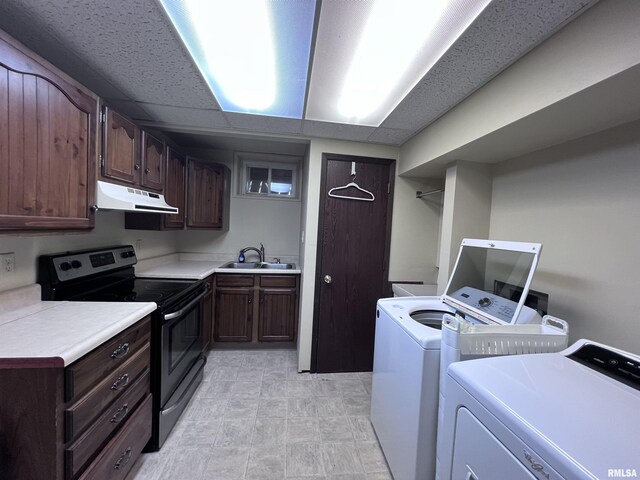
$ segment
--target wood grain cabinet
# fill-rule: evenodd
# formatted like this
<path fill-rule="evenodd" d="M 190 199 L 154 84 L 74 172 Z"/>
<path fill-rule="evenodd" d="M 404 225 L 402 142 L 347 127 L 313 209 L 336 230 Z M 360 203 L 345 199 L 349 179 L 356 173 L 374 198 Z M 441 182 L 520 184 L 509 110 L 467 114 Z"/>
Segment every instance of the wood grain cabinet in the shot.
<path fill-rule="evenodd" d="M 95 180 L 97 116 L 97 97 L 92 93 L 0 31 L 0 231 L 57 230 L 77 230 L 94 228 Z"/>
<path fill-rule="evenodd" d="M 102 118 L 102 142 L 101 175 L 104 181 L 160 192 L 164 191 L 165 143 L 147 132 L 142 130 L 131 121 L 108 107 L 103 107 Z"/>
<path fill-rule="evenodd" d="M 147 317 L 65 368 L 59 359 L 23 359 L 18 362 L 0 360 L 0 431 L 4 439 L 11 439 L 3 448 L 0 478 L 70 480 L 90 478 L 108 479 L 124 479 L 151 436 L 152 420 L 150 385 L 150 323 Z"/>
<path fill-rule="evenodd" d="M 203 317 L 202 328 L 204 343 L 203 349 L 206 351 L 209 347 L 212 340 L 213 320 L 213 305 L 214 301 L 213 296 L 214 274 L 204 279 L 206 292 L 203 302 Z"/>
<path fill-rule="evenodd" d="M 214 327 L 213 338 L 215 342 L 248 342 L 252 341 L 253 319 L 254 287 L 255 277 L 251 275 L 242 275 L 228 274 L 228 275 L 216 275 L 215 308 Z"/>
<path fill-rule="evenodd" d="M 298 300 L 298 276 L 286 275 L 259 275 L 259 281 L 260 285 L 259 290 L 258 342 L 282 341 L 286 342 L 295 340 L 296 335 Z"/>
<path fill-rule="evenodd" d="M 296 338 L 298 311 L 299 275 L 259 275 L 217 274 L 216 277 L 215 310 L 213 332 L 213 342 L 293 342 Z"/>
<path fill-rule="evenodd" d="M 229 196 L 229 183 L 230 171 L 226 166 L 189 158 L 188 163 L 187 198 L 187 214 L 186 227 L 190 229 L 205 229 L 228 230 Z"/>

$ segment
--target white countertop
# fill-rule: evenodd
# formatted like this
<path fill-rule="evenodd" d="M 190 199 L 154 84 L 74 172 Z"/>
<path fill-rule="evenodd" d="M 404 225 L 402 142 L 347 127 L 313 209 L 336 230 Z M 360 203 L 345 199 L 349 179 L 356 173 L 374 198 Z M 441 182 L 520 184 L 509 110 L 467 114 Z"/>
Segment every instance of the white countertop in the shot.
<path fill-rule="evenodd" d="M 28 359 L 53 360 L 52 365 L 65 366 L 70 364 L 103 343 L 137 322 L 156 309 L 156 304 L 151 302 L 37 302 L 0 313 L 0 363 L 4 360 Z"/>
<path fill-rule="evenodd" d="M 298 268 L 285 270 L 275 269 L 245 269 L 219 268 L 224 264 L 234 260 L 209 259 L 206 255 L 202 255 L 203 259 L 199 259 L 197 254 L 174 254 L 141 261 L 135 268 L 136 277 L 147 278 L 205 279 L 213 273 L 252 274 L 286 274 L 300 274 L 301 270 Z"/>

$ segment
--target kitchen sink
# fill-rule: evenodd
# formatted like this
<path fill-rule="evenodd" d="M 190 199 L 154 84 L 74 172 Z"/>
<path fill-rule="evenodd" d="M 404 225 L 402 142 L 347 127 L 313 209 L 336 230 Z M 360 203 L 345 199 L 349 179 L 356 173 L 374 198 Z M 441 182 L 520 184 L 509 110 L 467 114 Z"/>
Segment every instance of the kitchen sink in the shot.
<path fill-rule="evenodd" d="M 257 262 L 229 262 L 223 265 L 219 268 L 240 269 L 265 269 L 286 270 L 295 268 L 295 264 L 291 263 L 279 263 Z"/>

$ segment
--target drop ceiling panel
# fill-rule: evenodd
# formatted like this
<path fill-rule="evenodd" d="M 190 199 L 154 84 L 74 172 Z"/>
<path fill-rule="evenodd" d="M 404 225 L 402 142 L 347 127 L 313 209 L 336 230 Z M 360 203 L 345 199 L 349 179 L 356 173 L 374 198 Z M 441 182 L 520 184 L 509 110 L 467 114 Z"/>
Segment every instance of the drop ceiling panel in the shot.
<path fill-rule="evenodd" d="M 298 119 L 253 115 L 243 114 L 230 112 L 226 112 L 225 115 L 232 127 L 239 129 L 265 133 L 278 134 L 299 134 L 302 127 L 302 121 Z"/>
<path fill-rule="evenodd" d="M 365 142 L 375 129 L 375 127 L 362 126 L 341 124 L 308 120 L 303 121 L 303 128 L 302 132 L 305 136 L 327 138 L 331 138 L 343 140 L 360 141 Z"/>
<path fill-rule="evenodd" d="M 443 114 L 555 32 L 587 6 L 594 4 L 597 0 L 568 0 L 560 2 L 544 2 L 544 8 L 540 8 L 540 3 L 527 0 L 494 0 L 435 66 L 425 76 L 380 126 L 389 128 L 421 130 Z"/>

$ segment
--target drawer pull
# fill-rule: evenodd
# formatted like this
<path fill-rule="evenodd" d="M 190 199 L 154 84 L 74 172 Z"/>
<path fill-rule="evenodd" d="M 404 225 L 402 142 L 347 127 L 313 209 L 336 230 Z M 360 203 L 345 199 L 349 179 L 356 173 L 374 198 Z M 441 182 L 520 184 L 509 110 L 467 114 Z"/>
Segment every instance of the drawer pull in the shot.
<path fill-rule="evenodd" d="M 126 466 L 129 461 L 131 457 L 132 451 L 131 447 L 129 447 L 124 451 L 123 451 L 119 459 L 115 462 L 114 466 L 114 470 L 119 470 Z"/>
<path fill-rule="evenodd" d="M 129 343 L 127 342 L 128 343 L 121 344 L 112 352 L 111 357 L 113 359 L 119 359 L 125 356 L 129 353 Z"/>
<path fill-rule="evenodd" d="M 128 412 L 128 403 L 124 403 L 122 407 L 119 408 L 112 417 L 110 421 L 112 423 L 118 423 L 123 420 L 126 416 Z"/>
<path fill-rule="evenodd" d="M 129 377 L 128 373 L 125 373 L 120 376 L 111 386 L 111 390 L 120 390 L 126 386 L 129 382 Z"/>

